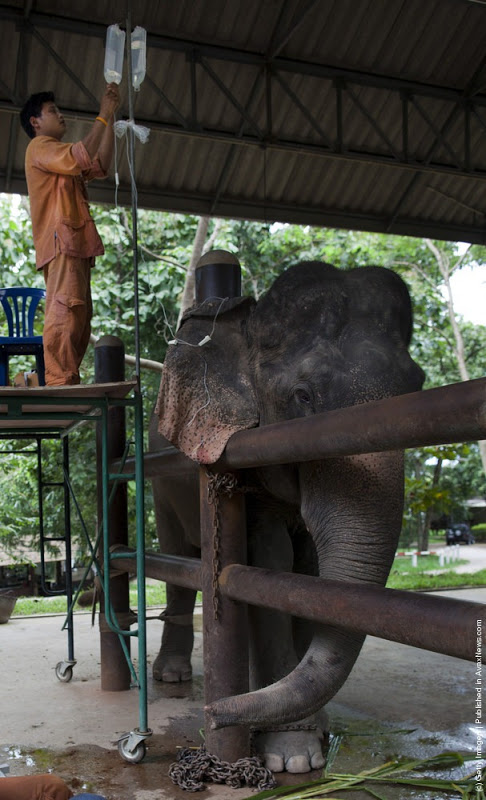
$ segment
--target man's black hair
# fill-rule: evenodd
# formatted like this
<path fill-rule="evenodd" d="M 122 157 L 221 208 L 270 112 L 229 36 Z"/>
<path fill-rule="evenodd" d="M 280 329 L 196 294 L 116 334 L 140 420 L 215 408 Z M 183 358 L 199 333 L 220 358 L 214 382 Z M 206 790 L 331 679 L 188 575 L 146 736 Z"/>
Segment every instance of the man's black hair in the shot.
<path fill-rule="evenodd" d="M 30 122 L 32 116 L 37 117 L 41 116 L 43 104 L 49 102 L 55 102 L 54 92 L 49 91 L 47 92 L 42 92 L 31 95 L 27 102 L 25 104 L 20 113 L 21 124 L 24 130 L 31 139 L 35 138 L 35 131 Z"/>

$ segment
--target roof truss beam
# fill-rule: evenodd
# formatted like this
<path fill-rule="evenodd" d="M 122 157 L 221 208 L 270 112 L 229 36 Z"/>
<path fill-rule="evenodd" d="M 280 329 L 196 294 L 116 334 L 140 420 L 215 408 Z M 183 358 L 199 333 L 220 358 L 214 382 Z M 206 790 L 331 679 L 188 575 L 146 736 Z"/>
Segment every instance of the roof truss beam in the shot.
<path fill-rule="evenodd" d="M 259 148 L 267 160 L 272 150 L 313 157 L 369 163 L 409 172 L 411 178 L 387 220 L 360 221 L 353 215 L 339 214 L 331 224 L 338 224 L 338 217 L 346 227 L 374 226 L 368 229 L 398 232 L 405 202 L 424 173 L 453 176 L 482 181 L 486 178 L 485 153 L 474 145 L 486 130 L 486 88 L 484 80 L 485 59 L 467 88 L 463 90 L 281 57 L 282 49 L 318 5 L 320 0 L 303 0 L 296 10 L 294 3 L 284 0 L 265 54 L 169 36 L 148 34 L 148 46 L 186 60 L 188 79 L 181 100 L 171 97 L 171 84 L 165 81 L 158 87 L 148 74 L 145 84 L 161 101 L 153 117 L 137 120 L 153 129 L 175 135 L 230 144 L 213 193 L 204 213 L 226 214 L 232 203 L 225 195 L 233 161 L 242 147 Z M 15 23 L 25 46 L 33 36 L 82 92 L 81 108 L 66 109 L 66 116 L 91 118 L 97 110 L 97 98 L 77 76 L 76 71 L 49 43 L 49 30 L 61 30 L 77 36 L 98 37 L 102 48 L 107 26 L 75 19 L 32 12 L 32 0 L 25 0 L 24 10 L 0 4 L 0 18 Z M 0 110 L 17 114 L 23 93 L 16 79 L 14 88 L 0 81 Z M 311 77 L 311 90 L 324 93 L 326 113 L 321 116 L 310 111 L 300 90 L 304 77 Z M 197 103 L 201 92 L 208 90 L 208 84 L 217 89 L 221 113 L 214 117 Z M 19 182 L 13 173 L 13 157 L 17 119 L 11 121 L 5 186 Z M 243 201 L 238 215 L 254 216 L 252 203 Z M 397 110 L 392 126 L 389 114 L 379 112 L 392 103 Z M 272 200 L 267 197 L 263 216 L 272 215 Z M 292 126 L 282 123 L 284 104 L 286 116 L 290 107 Z M 288 213 L 285 208 L 274 206 L 281 220 Z M 224 63 L 238 66 L 240 70 L 224 70 Z M 356 126 L 356 109 L 363 120 Z M 227 73 L 232 75 L 232 83 L 225 78 Z M 354 128 L 347 122 L 350 117 L 354 120 Z M 198 199 L 195 204 L 198 208 L 204 201 Z"/>
<path fill-rule="evenodd" d="M 456 102 L 467 99 L 461 91 L 453 88 L 433 85 L 375 74 L 356 71 L 310 62 L 275 57 L 270 60 L 274 68 L 281 71 L 331 80 L 340 78 L 346 82 L 362 86 L 401 91 L 406 91 L 413 94 Z M 147 41 L 148 46 L 174 52 L 181 52 L 189 55 L 197 52 L 202 57 L 236 63 L 264 67 L 269 60 L 269 56 L 257 53 L 156 34 L 148 34 Z M 104 39 L 106 35 L 106 26 L 79 19 L 74 19 L 32 12 L 29 17 L 29 22 L 37 29 L 47 28 Z M 0 3 L 0 19 L 15 22 L 19 31 L 25 23 L 22 11 Z M 477 94 L 474 98 L 476 105 L 486 106 L 486 94 Z"/>
<path fill-rule="evenodd" d="M 471 110 L 474 110 L 476 118 L 479 118 L 480 124 L 482 121 L 480 113 L 467 101 L 463 107 L 464 111 L 464 130 L 465 134 L 464 143 L 464 150 L 466 167 L 465 176 L 472 174 L 471 163 L 471 148 L 470 141 L 471 133 L 470 124 Z M 401 209 L 419 181 L 421 173 L 417 171 L 410 181 L 407 187 L 403 193 L 390 217 L 386 233 L 391 232 L 399 216 Z M 440 142 L 447 131 L 452 125 L 457 117 L 460 106 L 458 104 L 453 107 L 443 125 L 439 135 L 437 135 L 428 152 L 426 159 L 427 164 L 430 164 L 432 158 Z M 463 96 L 476 96 L 478 83 L 483 83 L 483 76 L 486 65 L 486 55 L 482 60 L 465 90 Z"/>
<path fill-rule="evenodd" d="M 340 160 L 378 164 L 388 167 L 396 167 L 414 172 L 461 176 L 482 180 L 486 180 L 486 169 L 477 168 L 465 170 L 458 167 L 453 163 L 433 161 L 428 158 L 421 160 L 410 155 L 406 157 L 402 154 L 399 160 L 391 153 L 347 147 L 343 145 L 343 137 L 338 133 L 335 145 L 331 148 L 322 143 L 314 143 L 295 139 L 279 138 L 275 136 L 261 138 L 245 132 L 205 128 L 192 120 L 190 124 L 183 126 L 161 122 L 158 118 L 136 117 L 139 123 L 152 129 L 197 139 L 202 138 L 240 146 L 263 148 L 269 151 L 273 150 L 300 153 L 315 157 L 326 157 Z M 71 109 L 62 104 L 63 114 L 66 118 L 90 120 L 97 113 L 95 105 L 89 110 Z M 20 106 L 7 101 L 0 101 L 0 111 L 15 113 L 20 112 Z"/>
<path fill-rule="evenodd" d="M 486 104 L 486 96 L 471 87 L 471 97 L 456 90 L 315 64 L 274 57 L 269 61 L 268 56 L 162 36 L 148 35 L 149 46 L 185 54 L 190 66 L 188 90 L 191 98 L 191 112 L 189 116 L 172 100 L 167 92 L 148 77 L 148 85 L 159 97 L 174 123 L 157 120 L 143 120 L 151 127 L 197 137 L 204 136 L 247 146 L 254 145 L 270 149 L 297 150 L 317 156 L 330 156 L 415 170 L 471 176 L 482 179 L 486 176 L 486 165 L 474 165 L 474 149 L 471 145 L 471 128 L 482 124 L 481 110 Z M 83 93 L 91 107 L 89 113 L 97 109 L 97 100 L 40 32 L 38 28 L 64 30 L 80 34 L 105 36 L 106 27 L 86 22 L 31 12 L 28 20 L 20 12 L 0 4 L 0 18 L 14 19 L 20 31 L 28 29 Z M 261 109 L 254 106 L 252 113 L 243 99 L 228 87 L 215 69 L 216 63 L 221 60 L 257 68 L 264 77 L 264 104 L 266 120 L 263 126 Z M 240 122 L 235 130 L 212 130 L 200 116 L 197 99 L 201 83 L 208 78 L 237 112 Z M 305 105 L 291 85 L 292 81 L 304 74 L 323 81 L 323 91 L 334 94 L 334 119 L 325 125 L 307 110 Z M 289 140 L 276 126 L 274 120 L 275 91 L 278 86 L 302 118 L 298 139 Z M 378 117 L 375 107 L 394 99 L 402 108 L 401 142 L 395 142 Z M 346 126 L 347 111 L 352 106 L 357 107 L 367 124 L 373 146 L 355 143 Z M 287 41 L 316 4 L 310 0 L 305 8 L 286 25 L 280 36 L 278 25 L 269 54 L 280 52 L 282 42 Z M 458 154 L 447 140 L 447 130 L 460 114 L 463 118 L 464 140 L 462 151 Z M 443 101 L 451 110 L 443 127 L 437 125 L 427 104 L 428 100 Z M 427 129 L 431 147 L 423 156 L 411 143 L 422 138 L 414 134 L 418 121 Z M 432 158 L 441 146 L 440 157 Z M 6 95 L 15 101 L 12 91 Z"/>

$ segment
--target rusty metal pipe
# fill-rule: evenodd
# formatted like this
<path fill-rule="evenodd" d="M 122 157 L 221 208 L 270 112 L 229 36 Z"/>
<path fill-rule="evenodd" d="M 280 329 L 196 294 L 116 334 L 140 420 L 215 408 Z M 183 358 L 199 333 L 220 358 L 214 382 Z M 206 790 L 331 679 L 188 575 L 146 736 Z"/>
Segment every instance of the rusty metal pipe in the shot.
<path fill-rule="evenodd" d="M 130 689 L 131 683 L 130 669 L 118 634 L 111 630 L 105 621 L 105 594 L 103 591 L 100 603 L 100 642 L 101 688 L 106 691 L 126 691 Z M 95 345 L 95 380 L 99 383 L 124 380 L 124 344 L 118 337 L 104 335 Z M 127 486 L 121 483 L 114 490 L 107 512 L 109 530 L 104 530 L 104 537 L 108 537 L 110 545 L 126 544 L 128 540 Z M 125 409 L 121 407 L 111 407 L 107 413 L 106 447 L 108 460 L 121 457 L 124 451 L 126 439 Z M 109 576 L 110 604 L 124 630 L 129 630 L 129 584 L 127 575 Z M 100 422 L 97 427 L 98 511 L 99 519 L 104 520 L 101 470 L 103 446 L 103 436 Z M 127 636 L 125 643 L 128 654 L 130 651 L 130 641 Z"/>
<path fill-rule="evenodd" d="M 475 440 L 486 439 L 486 377 L 477 380 L 465 382 L 322 413 L 303 419 L 296 419 L 238 432 L 231 437 L 221 458 L 212 467 L 215 471 L 316 460 L 324 458 Z M 194 467 L 194 463 L 172 446 L 158 453 L 145 454 L 144 467 L 146 477 L 168 474 L 184 474 Z M 123 469 L 126 474 L 134 471 L 134 459 L 128 459 Z M 120 463 L 115 461 L 116 472 L 120 469 Z"/>
<path fill-rule="evenodd" d="M 148 453 L 144 454 L 144 477 L 149 478 L 158 476 L 162 474 L 168 474 L 172 477 L 179 474 L 184 475 L 190 469 L 195 470 L 195 463 L 175 447 L 167 448 L 160 452 Z M 132 471 L 132 459 L 128 459 L 123 471 L 128 472 Z"/>
<path fill-rule="evenodd" d="M 476 661 L 476 622 L 484 617 L 484 604 L 384 588 L 371 585 L 335 581 L 292 573 L 279 573 L 265 569 L 233 564 L 223 568 L 219 581 L 221 594 L 251 604 L 286 612 L 317 622 L 342 627 L 357 633 L 362 633 L 471 661 Z"/>
<path fill-rule="evenodd" d="M 474 661 L 476 649 L 476 620 L 484 617 L 484 605 L 477 603 L 368 585 L 339 582 L 291 573 L 277 573 L 264 569 L 232 564 L 222 570 L 219 582 L 221 594 L 240 601 L 282 611 L 325 624 L 339 625 L 358 633 L 363 633 L 460 658 Z M 199 560 L 148 552 L 146 573 L 151 577 L 195 589 L 201 589 L 201 566 Z M 136 571 L 135 557 L 126 559 L 117 559 L 117 568 Z M 119 552 L 131 552 L 130 548 L 118 547 L 114 555 Z"/>
<path fill-rule="evenodd" d="M 260 466 L 318 460 L 324 458 L 475 440 L 486 438 L 486 377 L 473 381 L 463 382 L 421 392 L 412 393 L 323 413 L 311 417 L 286 421 L 235 433 L 229 440 L 222 456 L 212 468 L 218 471 Z"/>
<path fill-rule="evenodd" d="M 176 448 L 171 446 L 157 452 L 144 453 L 144 478 L 151 478 L 166 474 L 173 476 L 176 474 L 187 474 L 187 470 L 195 467 L 194 462 Z M 132 474 L 135 469 L 135 458 L 127 458 L 123 464 L 121 460 L 114 461 L 111 466 L 113 472 L 127 474 Z"/>
<path fill-rule="evenodd" d="M 201 563 L 199 559 L 151 552 L 147 551 L 145 555 L 145 568 L 146 576 L 157 580 L 170 582 L 180 586 L 196 590 L 202 590 Z M 137 570 L 135 549 L 125 546 L 116 546 L 112 551 L 112 560 L 116 565 L 117 569 L 135 574 Z"/>

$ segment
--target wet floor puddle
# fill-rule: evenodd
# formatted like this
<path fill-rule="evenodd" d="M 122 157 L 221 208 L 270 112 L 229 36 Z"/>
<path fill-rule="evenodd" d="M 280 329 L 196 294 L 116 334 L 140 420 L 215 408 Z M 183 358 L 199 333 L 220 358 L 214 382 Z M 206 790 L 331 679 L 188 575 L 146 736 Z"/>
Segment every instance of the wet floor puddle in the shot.
<path fill-rule="evenodd" d="M 354 775 L 377 768 L 390 762 L 432 759 L 446 752 L 458 753 L 465 762 L 461 765 L 435 767 L 429 766 L 412 773 L 416 778 L 449 781 L 464 780 L 476 771 L 475 752 L 470 748 L 466 730 L 458 731 L 454 734 L 434 734 L 419 728 L 400 728 L 396 725 L 385 725 L 372 720 L 360 719 L 355 720 L 334 718 L 332 726 L 334 733 L 331 737 L 331 751 L 335 751 L 330 770 L 333 774 Z M 450 793 L 443 790 L 415 788 L 409 786 L 370 782 L 367 786 L 375 795 L 363 789 L 332 792 L 333 797 L 351 800 L 367 800 L 371 797 L 378 797 L 384 800 L 433 800 L 462 797 L 459 791 Z"/>
<path fill-rule="evenodd" d="M 189 717 L 175 720 L 169 730 L 151 737 L 147 744 L 147 756 L 141 764 L 128 764 L 121 759 L 115 746 L 110 750 L 91 745 L 83 745 L 56 751 L 41 748 L 28 750 L 19 745 L 0 745 L 0 765 L 9 764 L 11 775 L 22 775 L 43 772 L 53 772 L 61 776 L 75 792 L 87 791 L 103 793 L 109 800 L 132 800 L 138 792 L 159 790 L 161 797 L 182 798 L 191 796 L 172 785 L 167 773 L 179 747 L 198 747 L 201 743 L 199 728 L 203 718 Z M 451 736 L 437 735 L 415 728 L 406 729 L 381 724 L 365 719 L 344 718 L 333 718 L 331 742 L 335 751 L 331 768 L 332 773 L 356 775 L 364 770 L 371 770 L 387 762 L 405 757 L 423 759 L 430 758 L 446 751 L 460 751 L 467 760 L 463 766 L 452 769 L 437 769 L 421 772 L 419 777 L 432 777 L 445 780 L 460 780 L 471 774 L 476 767 L 472 750 L 457 747 L 464 742 L 463 732 Z M 372 796 L 388 800 L 435 800 L 439 797 L 459 798 L 460 794 L 439 794 L 407 787 L 384 784 L 372 784 L 373 795 L 362 789 L 332 792 L 332 797 L 350 800 L 368 800 Z M 277 776 L 279 785 L 292 785 L 295 789 L 304 776 Z M 304 778 L 316 781 L 321 776 L 317 770 Z M 231 800 L 233 790 L 227 788 L 223 800 Z M 249 790 L 247 795 L 250 799 L 255 793 Z"/>

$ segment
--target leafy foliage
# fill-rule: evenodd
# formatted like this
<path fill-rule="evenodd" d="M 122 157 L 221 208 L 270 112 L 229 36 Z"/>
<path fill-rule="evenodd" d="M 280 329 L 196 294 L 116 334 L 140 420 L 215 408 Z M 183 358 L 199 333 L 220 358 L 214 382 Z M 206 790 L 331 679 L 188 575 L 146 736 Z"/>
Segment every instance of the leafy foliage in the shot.
<path fill-rule="evenodd" d="M 376 767 L 356 773 L 340 773 L 332 771 L 332 764 L 328 762 L 323 777 L 317 780 L 290 787 L 286 786 L 262 791 L 253 796 L 254 800 L 273 800 L 277 798 L 286 798 L 286 800 L 304 800 L 304 798 L 327 798 L 337 800 L 335 792 L 353 791 L 359 789 L 369 796 L 385 800 L 385 795 L 381 793 L 388 787 L 407 787 L 421 789 L 429 798 L 444 797 L 484 800 L 484 791 L 483 786 L 484 770 L 480 782 L 476 782 L 476 771 L 466 777 L 452 775 L 447 779 L 434 777 L 435 770 L 452 770 L 463 766 L 465 758 L 459 753 L 446 752 L 427 759 L 397 758 Z"/>
<path fill-rule="evenodd" d="M 415 321 L 412 355 L 427 373 L 426 388 L 460 380 L 450 319 L 443 291 L 443 280 L 432 252 L 423 240 L 303 226 L 224 220 L 210 220 L 209 236 L 215 235 L 211 246 L 237 253 L 242 266 L 243 293 L 259 297 L 282 271 L 299 260 L 324 260 L 342 269 L 373 264 L 389 267 L 402 275 L 412 292 Z M 197 217 L 141 210 L 138 216 L 138 319 L 142 357 L 163 361 L 168 339 L 172 339 L 198 222 Z M 465 500 L 472 495 L 486 495 L 486 483 L 475 442 L 465 446 L 427 449 L 407 452 L 406 509 L 403 544 L 411 543 L 429 511 L 463 517 Z M 94 313 L 92 328 L 97 337 L 107 334 L 120 336 L 128 353 L 134 353 L 136 320 L 133 275 L 132 217 L 129 209 L 93 205 L 92 210 L 105 245 L 105 255 L 97 259 L 92 278 Z M 0 244 L 4 285 L 43 286 L 42 274 L 36 272 L 27 200 L 4 195 L 0 197 Z M 35 537 L 36 519 L 34 461 L 12 453 L 2 474 L 2 509 L 0 513 L 0 538 L 13 543 L 16 538 Z M 87 426 L 72 437 L 73 480 L 88 526 L 96 527 L 94 433 Z M 486 327 L 460 322 L 470 377 L 481 377 L 484 371 L 482 355 L 486 344 Z M 161 377 L 155 372 L 142 372 L 145 431 Z M 93 381 L 95 355 L 90 347 L 82 365 L 82 382 Z M 52 527 L 59 530 L 63 523 L 58 513 L 59 501 L 53 493 L 47 500 Z M 147 528 L 150 546 L 155 540 L 155 524 L 150 492 L 146 492 Z M 470 248 L 462 266 L 482 257 L 482 248 Z M 456 256 L 455 244 L 437 243 L 452 260 Z M 55 443 L 45 443 L 49 462 L 56 463 Z M 441 463 L 440 481 L 434 486 L 434 471 L 439 459 Z M 129 491 L 130 519 L 134 517 L 133 500 Z M 74 518 L 77 538 L 81 536 L 81 528 Z"/>

